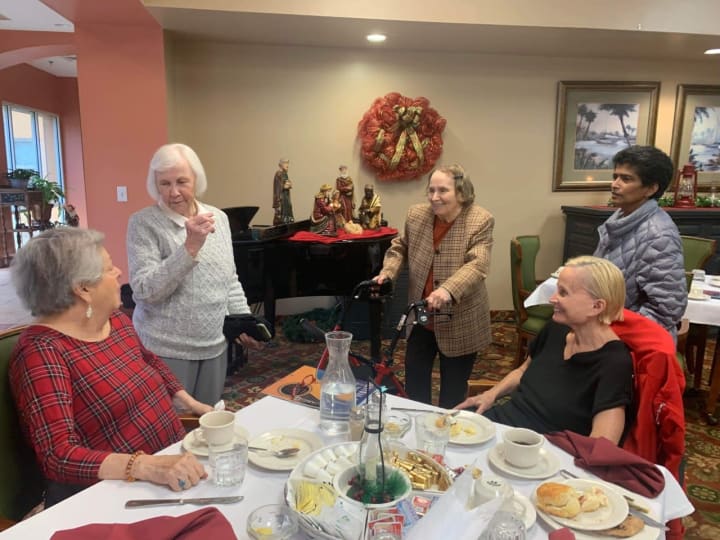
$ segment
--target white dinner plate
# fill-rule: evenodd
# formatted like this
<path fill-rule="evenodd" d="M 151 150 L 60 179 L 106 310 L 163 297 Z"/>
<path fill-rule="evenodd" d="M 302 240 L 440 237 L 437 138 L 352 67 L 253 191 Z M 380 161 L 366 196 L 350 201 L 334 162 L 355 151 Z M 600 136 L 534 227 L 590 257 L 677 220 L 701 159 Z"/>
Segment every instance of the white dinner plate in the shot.
<path fill-rule="evenodd" d="M 263 434 L 249 442 L 250 446 L 258 447 L 273 450 L 278 450 L 290 447 L 296 447 L 301 450 L 293 456 L 285 458 L 278 458 L 268 453 L 253 451 L 248 451 L 248 459 L 252 464 L 265 469 L 277 471 L 290 471 L 307 456 L 323 446 L 322 440 L 316 435 L 308 431 L 295 429 L 277 429 Z"/>
<path fill-rule="evenodd" d="M 592 512 L 582 512 L 572 519 L 549 515 L 538 508 L 537 512 L 546 520 L 553 520 L 561 525 L 575 530 L 590 531 L 596 531 L 608 529 L 616 526 L 622 522 L 628 514 L 628 504 L 624 497 L 608 483 L 587 479 L 565 479 L 557 482 L 571 487 L 581 492 L 594 487 L 601 489 L 607 497 L 609 503 Z M 535 491 L 533 495 L 533 501 L 537 507 L 537 496 Z"/>
<path fill-rule="evenodd" d="M 496 433 L 496 428 L 493 422 L 481 415 L 470 411 L 462 411 L 454 417 L 454 421 L 451 427 L 449 443 L 459 445 L 475 445 L 484 443 L 491 439 Z"/>
<path fill-rule="evenodd" d="M 196 428 L 196 429 L 188 433 L 183 440 L 182 443 L 184 449 L 198 456 L 208 456 L 209 452 L 208 445 L 195 435 L 202 428 Z M 232 442 L 224 447 L 219 449 L 228 448 L 241 439 L 248 440 L 248 433 L 246 429 L 236 424 L 234 427 L 235 429 L 235 434 Z"/>
<path fill-rule="evenodd" d="M 538 462 L 534 467 L 522 468 L 511 465 L 504 459 L 503 448 L 505 443 L 499 442 L 488 452 L 488 459 L 491 464 L 501 472 L 525 479 L 543 479 L 548 478 L 556 474 L 559 470 L 561 466 L 560 460 L 553 452 L 543 448 L 540 449 L 540 458 Z"/>
<path fill-rule="evenodd" d="M 696 295 L 692 294 L 688 294 L 688 299 L 698 301 L 703 301 L 710 300 L 712 296 L 703 293 L 703 294 Z"/>
<path fill-rule="evenodd" d="M 720 277 L 713 277 L 711 278 L 710 278 L 708 283 L 713 286 L 718 287 L 720 287 Z"/>

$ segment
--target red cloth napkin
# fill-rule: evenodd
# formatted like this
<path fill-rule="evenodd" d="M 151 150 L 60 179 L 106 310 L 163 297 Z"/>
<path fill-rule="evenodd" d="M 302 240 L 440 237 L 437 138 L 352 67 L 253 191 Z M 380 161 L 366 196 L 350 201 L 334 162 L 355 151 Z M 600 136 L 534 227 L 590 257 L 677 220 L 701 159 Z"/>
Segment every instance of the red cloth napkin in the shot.
<path fill-rule="evenodd" d="M 617 446 L 607 439 L 586 437 L 569 431 L 546 434 L 547 440 L 575 457 L 575 465 L 585 469 L 608 482 L 616 484 L 641 495 L 653 498 L 660 494 L 664 488 L 665 482 L 662 472 L 652 463 Z"/>
<path fill-rule="evenodd" d="M 550 540 L 575 540 L 575 535 L 570 529 L 566 528 L 562 528 L 557 530 L 556 530 L 549 533 L 548 538 Z"/>
<path fill-rule="evenodd" d="M 364 230 L 361 235 L 350 234 L 343 230 L 338 230 L 337 236 L 333 237 L 314 233 L 307 231 L 300 231 L 289 237 L 289 241 L 306 242 L 313 242 L 329 244 L 337 242 L 352 240 L 362 240 L 394 235 L 397 234 L 398 230 L 390 227 L 382 227 L 376 230 Z"/>
<path fill-rule="evenodd" d="M 72 529 L 59 531 L 52 535 L 51 540 L 205 540 L 238 540 L 230 524 L 217 508 L 211 508 L 202 509 L 177 517 L 164 516 L 156 517 L 133 523 L 123 524 L 118 523 L 98 524 L 91 524 Z"/>

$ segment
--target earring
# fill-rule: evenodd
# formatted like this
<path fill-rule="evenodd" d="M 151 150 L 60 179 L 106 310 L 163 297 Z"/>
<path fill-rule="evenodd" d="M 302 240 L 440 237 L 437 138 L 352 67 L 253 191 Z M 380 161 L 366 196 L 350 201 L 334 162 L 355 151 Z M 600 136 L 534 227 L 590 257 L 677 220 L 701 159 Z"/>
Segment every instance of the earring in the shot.
<path fill-rule="evenodd" d="M 89 303 L 88 306 L 86 310 L 85 315 L 87 319 L 90 319 L 93 313 L 93 310 L 91 305 Z"/>

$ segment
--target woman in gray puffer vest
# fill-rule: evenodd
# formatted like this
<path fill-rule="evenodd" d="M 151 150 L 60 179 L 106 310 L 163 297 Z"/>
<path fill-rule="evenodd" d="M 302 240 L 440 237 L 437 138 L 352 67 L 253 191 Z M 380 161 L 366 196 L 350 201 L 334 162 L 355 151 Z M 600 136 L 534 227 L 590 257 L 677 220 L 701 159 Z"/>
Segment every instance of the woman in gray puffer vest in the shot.
<path fill-rule="evenodd" d="M 674 168 L 671 159 L 663 152 L 656 148 L 648 146 L 632 146 L 617 153 L 613 158 L 614 170 L 611 188 L 611 200 L 618 208 L 598 229 L 599 243 L 593 255 L 610 260 L 622 270 L 626 281 L 626 296 L 625 307 L 654 320 L 667 329 L 675 338 L 678 325 L 685 311 L 687 303 L 687 291 L 682 244 L 678 228 L 666 212 L 658 206 L 657 200 L 666 190 L 674 175 Z"/>

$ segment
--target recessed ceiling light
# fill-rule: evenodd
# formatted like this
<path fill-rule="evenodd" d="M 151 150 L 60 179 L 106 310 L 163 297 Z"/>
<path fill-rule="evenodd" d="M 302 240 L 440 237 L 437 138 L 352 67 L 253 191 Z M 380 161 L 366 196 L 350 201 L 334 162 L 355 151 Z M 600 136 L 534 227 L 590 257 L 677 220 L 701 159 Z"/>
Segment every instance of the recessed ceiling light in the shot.
<path fill-rule="evenodd" d="M 709 49 L 704 52 L 704 54 L 711 55 L 720 54 L 720 48 L 716 48 L 714 49 Z"/>
<path fill-rule="evenodd" d="M 376 43 L 384 42 L 386 39 L 386 35 L 382 34 L 370 34 L 366 36 L 366 38 L 369 42 Z"/>

